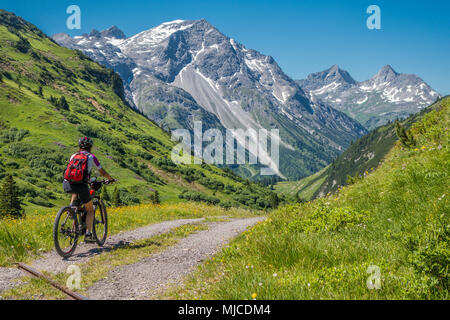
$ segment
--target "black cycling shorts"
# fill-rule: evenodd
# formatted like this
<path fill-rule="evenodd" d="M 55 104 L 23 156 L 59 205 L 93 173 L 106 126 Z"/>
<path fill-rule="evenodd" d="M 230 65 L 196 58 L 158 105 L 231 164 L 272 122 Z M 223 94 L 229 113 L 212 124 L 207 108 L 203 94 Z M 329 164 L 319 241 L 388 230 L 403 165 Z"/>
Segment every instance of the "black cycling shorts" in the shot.
<path fill-rule="evenodd" d="M 83 204 L 89 203 L 92 199 L 92 198 L 88 184 L 80 183 L 82 184 L 72 184 L 68 181 L 64 179 L 63 186 L 64 192 L 74 194 L 78 194 L 79 198 Z"/>

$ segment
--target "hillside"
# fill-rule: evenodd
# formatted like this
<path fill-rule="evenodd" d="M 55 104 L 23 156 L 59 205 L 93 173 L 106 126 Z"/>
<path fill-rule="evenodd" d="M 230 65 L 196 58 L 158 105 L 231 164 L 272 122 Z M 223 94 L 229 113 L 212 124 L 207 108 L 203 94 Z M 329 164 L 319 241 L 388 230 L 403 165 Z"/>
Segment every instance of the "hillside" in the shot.
<path fill-rule="evenodd" d="M 450 219 L 449 180 L 450 96 L 435 104 L 433 109 L 412 126 L 410 131 L 417 145 L 409 149 L 398 144 L 388 153 L 383 164 L 352 185 L 340 189 L 337 194 L 306 203 L 283 207 L 273 212 L 267 221 L 258 225 L 240 237 L 213 259 L 207 261 L 197 273 L 188 279 L 183 287 L 175 287 L 165 298 L 234 299 L 371 299 L 437 299 L 448 300 L 450 296 Z"/>
<path fill-rule="evenodd" d="M 124 204 L 135 204 L 149 201 L 154 191 L 158 190 L 162 201 L 174 202 L 192 200 L 231 206 L 246 206 L 258 209 L 270 207 L 272 192 L 258 185 L 249 183 L 231 172 L 207 165 L 195 166 L 175 166 L 170 159 L 170 153 L 174 144 L 170 139 L 170 135 L 153 122 L 129 106 L 126 101 L 121 78 L 114 72 L 101 66 L 80 52 L 61 47 L 34 26 L 11 13 L 0 10 L 0 178 L 12 173 L 19 185 L 21 195 L 28 210 L 65 204 L 68 200 L 61 187 L 62 174 L 69 157 L 77 148 L 78 138 L 83 135 L 91 136 L 95 143 L 94 151 L 104 167 L 120 181 L 118 185 Z"/>
<path fill-rule="evenodd" d="M 326 173 L 330 167 L 328 166 L 314 174 L 300 180 L 296 181 L 285 181 L 279 182 L 274 185 L 274 189 L 281 195 L 284 195 L 291 199 L 298 201 L 306 200 L 307 201 L 311 200 L 316 192 L 322 185 L 324 183 L 327 176 Z"/>
<path fill-rule="evenodd" d="M 356 141 L 327 167 L 313 175 L 296 182 L 282 182 L 277 184 L 276 189 L 281 194 L 293 195 L 298 192 L 301 198 L 308 200 L 318 197 L 322 197 L 330 192 L 335 192 L 340 187 L 346 185 L 349 177 L 356 179 L 367 174 L 377 168 L 387 154 L 393 147 L 398 139 L 395 130 L 395 123 L 389 123 L 373 130 L 369 133 Z M 440 102 L 430 106 L 400 122 L 405 129 L 409 129 L 413 124 L 421 119 L 424 115 L 440 106 Z M 288 189 L 288 193 L 284 192 Z"/>

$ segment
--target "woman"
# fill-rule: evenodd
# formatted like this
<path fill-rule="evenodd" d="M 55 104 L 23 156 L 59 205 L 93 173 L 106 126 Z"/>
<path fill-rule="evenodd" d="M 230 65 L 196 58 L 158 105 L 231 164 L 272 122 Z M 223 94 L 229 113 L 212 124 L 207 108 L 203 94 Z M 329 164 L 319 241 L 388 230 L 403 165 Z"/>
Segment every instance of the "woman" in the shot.
<path fill-rule="evenodd" d="M 115 181 L 102 167 L 95 155 L 90 152 L 93 146 L 93 140 L 87 137 L 79 138 L 79 151 L 71 156 L 67 170 L 66 170 L 63 184 L 63 188 L 66 193 L 71 193 L 72 195 L 71 205 L 73 205 L 78 198 L 84 205 L 87 213 L 86 218 L 86 228 L 85 243 L 94 243 L 95 239 L 92 233 L 94 213 L 93 206 L 93 201 L 88 184 L 93 166 L 94 165 L 98 168 L 99 173 L 111 182 Z"/>

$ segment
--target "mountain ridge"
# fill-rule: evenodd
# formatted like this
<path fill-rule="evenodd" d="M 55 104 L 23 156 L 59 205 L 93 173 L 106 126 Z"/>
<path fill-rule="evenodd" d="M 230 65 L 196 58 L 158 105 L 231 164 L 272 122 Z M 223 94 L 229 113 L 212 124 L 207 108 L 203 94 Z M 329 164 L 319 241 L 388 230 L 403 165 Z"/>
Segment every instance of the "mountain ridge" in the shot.
<path fill-rule="evenodd" d="M 370 130 L 398 118 L 402 119 L 421 110 L 441 96 L 435 91 L 418 76 L 414 74 L 405 74 L 396 72 L 391 65 L 385 65 L 369 80 L 353 83 L 342 78 L 327 77 L 332 70 L 337 68 L 342 73 L 347 74 L 351 77 L 348 72 L 335 65 L 327 70 L 311 74 L 305 79 L 295 81 L 309 94 L 327 103 L 358 121 Z"/>
<path fill-rule="evenodd" d="M 170 115 L 174 109 L 187 105 L 185 96 L 190 95 L 200 109 L 220 121 L 211 123 L 210 127 L 237 129 L 279 128 L 282 142 L 280 172 L 291 179 L 307 175 L 323 167 L 358 137 L 365 133 L 365 129 L 348 116 L 320 101 L 313 100 L 290 78 L 281 69 L 272 57 L 263 55 L 236 42 L 203 19 L 201 20 L 177 20 L 165 23 L 125 39 L 116 39 L 106 38 L 101 41 L 87 37 L 68 38 L 60 35 L 54 36 L 54 40 L 65 46 L 82 51 L 95 60 L 116 70 L 124 80 L 128 99 L 139 109 L 152 119 L 163 125 L 168 125 L 170 129 L 192 127 L 193 108 L 189 106 L 182 108 L 186 116 L 181 120 Z M 170 96 L 177 90 L 173 104 L 164 103 L 165 96 Z M 242 146 L 246 143 L 239 137 L 235 137 Z"/>

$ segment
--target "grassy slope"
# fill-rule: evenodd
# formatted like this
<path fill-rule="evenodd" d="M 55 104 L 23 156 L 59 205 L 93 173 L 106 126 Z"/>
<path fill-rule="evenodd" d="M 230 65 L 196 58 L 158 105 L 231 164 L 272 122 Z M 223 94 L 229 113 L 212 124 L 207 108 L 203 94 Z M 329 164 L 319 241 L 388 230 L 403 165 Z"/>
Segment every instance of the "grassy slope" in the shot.
<path fill-rule="evenodd" d="M 335 195 L 303 204 L 284 207 L 272 213 L 267 221 L 258 225 L 240 237 L 219 255 L 204 264 L 196 275 L 187 280 L 185 289 L 174 289 L 168 296 L 178 298 L 250 299 L 252 295 L 258 299 L 449 299 L 450 277 L 450 212 L 449 208 L 450 172 L 449 128 L 450 98 L 445 98 L 436 104 L 431 112 L 413 126 L 412 132 L 418 143 L 415 149 L 405 149 L 398 145 L 387 155 L 384 164 L 353 185 L 343 188 Z M 379 266 L 381 273 L 381 290 L 371 290 L 367 289 L 368 268 L 372 265 Z"/>
<path fill-rule="evenodd" d="M 324 182 L 326 179 L 327 172 L 329 165 L 318 172 L 310 176 L 304 178 L 298 181 L 288 181 L 278 182 L 275 186 L 275 190 L 279 193 L 286 196 L 291 197 L 295 197 L 297 194 L 301 199 L 309 201 L 313 196 L 318 189 Z"/>
<path fill-rule="evenodd" d="M 162 201 L 179 202 L 178 195 L 185 190 L 201 192 L 205 195 L 233 205 L 238 205 L 233 199 L 249 189 L 244 180 L 209 165 L 169 167 L 159 160 L 169 159 L 173 143 L 167 133 L 145 117 L 132 110 L 120 97 L 122 86 L 118 76 L 77 52 L 59 46 L 32 25 L 6 11 L 0 11 L 0 119 L 0 179 L 8 173 L 13 174 L 20 187 L 27 211 L 48 206 L 59 206 L 67 202 L 67 196 L 61 192 L 61 176 L 69 157 L 76 149 L 76 140 L 84 134 L 98 137 L 94 139 L 96 147 L 94 151 L 106 169 L 119 180 L 126 203 L 148 202 L 152 190 L 159 190 Z M 254 199 L 245 203 L 241 198 L 239 205 L 261 207 L 271 193 L 255 184 L 247 193 L 256 195 Z M 62 109 L 49 102 L 51 96 L 58 98 L 64 96 L 68 102 L 69 110 Z M 15 129 L 29 131 L 25 136 L 15 134 Z M 233 187 L 225 193 L 223 185 Z M 42 96 L 38 93 L 42 87 Z"/>
<path fill-rule="evenodd" d="M 275 188 L 280 194 L 293 195 L 294 191 L 299 193 L 301 197 L 307 200 L 314 198 L 323 196 L 331 192 L 335 192 L 340 187 L 345 185 L 348 176 L 355 177 L 376 169 L 387 154 L 393 147 L 398 139 L 395 132 L 394 122 L 379 127 L 363 137 L 354 142 L 346 151 L 339 156 L 326 168 L 310 176 L 295 182 L 288 181 L 279 183 Z M 428 108 L 419 113 L 411 116 L 401 122 L 405 128 L 410 128 L 412 124 L 416 122 L 433 108 Z"/>

